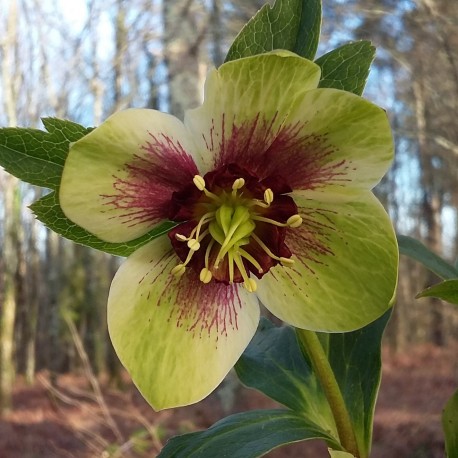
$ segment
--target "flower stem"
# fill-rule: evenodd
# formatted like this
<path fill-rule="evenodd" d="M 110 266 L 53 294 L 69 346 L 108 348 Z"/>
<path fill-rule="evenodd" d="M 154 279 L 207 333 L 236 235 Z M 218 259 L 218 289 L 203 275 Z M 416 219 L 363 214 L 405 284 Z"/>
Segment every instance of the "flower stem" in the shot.
<path fill-rule="evenodd" d="M 316 333 L 315 332 L 302 329 L 296 329 L 297 334 L 307 353 L 311 361 L 314 371 L 320 382 L 330 406 L 335 421 L 340 442 L 344 449 L 348 452 L 353 454 L 356 458 L 360 458 L 360 454 L 357 443 L 352 423 L 344 400 L 333 371 L 326 354 Z"/>

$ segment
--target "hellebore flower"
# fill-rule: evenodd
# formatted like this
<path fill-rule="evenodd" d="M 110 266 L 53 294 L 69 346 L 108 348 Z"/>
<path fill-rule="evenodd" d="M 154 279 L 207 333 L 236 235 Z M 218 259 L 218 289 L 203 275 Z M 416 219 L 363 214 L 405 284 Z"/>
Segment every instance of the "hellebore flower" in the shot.
<path fill-rule="evenodd" d="M 331 332 L 352 330 L 364 326 L 381 315 L 389 307 L 396 287 L 398 252 L 393 230 L 386 212 L 370 190 L 388 169 L 393 155 L 392 138 L 385 111 L 356 95 L 333 89 L 319 89 L 320 69 L 316 64 L 284 50 L 228 62 L 208 75 L 203 106 L 187 112 L 184 123 L 172 116 L 154 110 L 134 109 L 118 112 L 71 147 L 64 169 L 59 202 L 68 218 L 107 242 L 125 242 L 138 238 L 166 219 L 178 223 L 169 233 L 142 246 L 125 261 L 114 278 L 108 299 L 108 324 L 115 350 L 145 398 L 158 410 L 200 401 L 218 385 L 245 349 L 257 329 L 260 300 L 275 316 L 296 327 Z"/>

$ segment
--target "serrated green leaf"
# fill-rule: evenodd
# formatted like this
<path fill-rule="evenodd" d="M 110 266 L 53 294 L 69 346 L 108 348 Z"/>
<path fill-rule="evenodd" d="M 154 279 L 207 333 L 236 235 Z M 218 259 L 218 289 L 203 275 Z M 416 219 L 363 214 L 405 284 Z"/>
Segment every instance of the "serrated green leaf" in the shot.
<path fill-rule="evenodd" d="M 313 59 L 317 50 L 321 25 L 321 0 L 277 0 L 272 7 L 266 3 L 253 18 L 245 25 L 232 44 L 226 58 L 226 62 L 237 59 L 267 52 L 277 49 L 289 50 L 309 59 Z"/>
<path fill-rule="evenodd" d="M 340 89 L 360 95 L 362 94 L 369 74 L 371 64 L 375 56 L 375 47 L 368 41 L 360 41 L 346 44 L 322 56 L 314 62 L 321 67 L 322 73 L 319 87 Z"/>
<path fill-rule="evenodd" d="M 329 360 L 335 375 L 353 424 L 361 458 L 369 456 L 372 440 L 372 434 L 375 405 L 379 389 L 381 377 L 381 343 L 384 331 L 391 315 L 391 309 L 374 322 L 363 328 L 352 332 L 331 334 L 318 333 L 327 351 Z"/>
<path fill-rule="evenodd" d="M 455 304 L 458 304 L 458 279 L 451 279 L 437 284 L 430 287 L 417 294 L 416 298 L 429 297 L 436 297 L 448 302 Z"/>
<path fill-rule="evenodd" d="M 397 235 L 398 244 L 399 244 L 400 253 L 409 257 L 423 264 L 428 269 L 440 277 L 445 280 L 457 278 L 458 276 L 458 269 L 453 266 L 434 253 L 419 241 L 411 237 L 402 235 Z"/>
<path fill-rule="evenodd" d="M 448 458 L 454 458 L 458 456 L 458 392 L 457 390 L 447 403 L 442 416 L 442 424 L 445 436 L 446 451 Z"/>
<path fill-rule="evenodd" d="M 311 368 L 310 362 L 305 359 L 299 346 L 293 329 L 288 326 L 274 327 L 272 323 L 266 319 L 262 319 L 258 328 L 257 332 L 235 367 L 237 374 L 244 385 L 259 390 L 271 398 L 291 409 L 305 413 L 310 419 L 328 431 L 337 440 L 337 433 L 333 417 L 324 393 Z"/>
<path fill-rule="evenodd" d="M 80 139 L 91 130 L 72 122 L 53 118 L 44 118 L 43 122 L 48 132 L 36 129 L 20 128 L 6 128 L 0 129 L 0 164 L 8 172 L 22 180 L 31 184 L 56 190 L 59 186 L 63 168 L 68 151 L 70 142 Z"/>
<path fill-rule="evenodd" d="M 170 439 L 157 458 L 212 458 L 223 456 L 234 458 L 254 458 L 262 456 L 273 449 L 282 445 L 305 440 L 316 439 L 323 439 L 332 443 L 332 438 L 323 430 L 309 421 L 301 414 L 288 410 L 260 410 L 236 414 L 219 421 L 205 431 L 187 434 Z M 334 444 L 334 448 L 339 448 L 338 444 Z"/>
<path fill-rule="evenodd" d="M 128 256 L 138 248 L 153 239 L 169 231 L 177 223 L 169 222 L 165 222 L 141 237 L 132 241 L 124 243 L 110 243 L 103 241 L 71 221 L 65 216 L 59 204 L 57 193 L 53 192 L 36 201 L 31 205 L 31 209 L 39 220 L 52 230 L 64 237 L 77 243 L 84 245 L 112 254 L 120 256 Z"/>

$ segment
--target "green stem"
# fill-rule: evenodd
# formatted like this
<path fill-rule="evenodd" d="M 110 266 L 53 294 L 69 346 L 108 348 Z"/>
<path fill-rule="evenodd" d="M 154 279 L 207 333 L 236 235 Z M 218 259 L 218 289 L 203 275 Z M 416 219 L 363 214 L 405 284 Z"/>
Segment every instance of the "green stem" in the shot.
<path fill-rule="evenodd" d="M 320 382 L 332 411 L 336 426 L 340 442 L 344 449 L 359 458 L 360 454 L 357 443 L 352 423 L 344 400 L 333 371 L 319 339 L 315 332 L 302 329 L 297 329 L 297 334 L 303 345 L 311 361 L 314 370 Z"/>

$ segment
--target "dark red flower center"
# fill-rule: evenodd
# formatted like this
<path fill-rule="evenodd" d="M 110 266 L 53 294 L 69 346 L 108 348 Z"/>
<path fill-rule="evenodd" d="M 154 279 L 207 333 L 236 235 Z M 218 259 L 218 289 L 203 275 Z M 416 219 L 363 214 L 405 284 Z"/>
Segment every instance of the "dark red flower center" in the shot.
<path fill-rule="evenodd" d="M 203 176 L 196 175 L 191 183 L 186 185 L 172 196 L 169 218 L 174 221 L 182 223 L 169 232 L 171 242 L 181 262 L 171 270 L 174 275 L 181 276 L 187 267 L 194 269 L 199 275 L 202 282 L 207 283 L 213 280 L 225 283 L 243 282 L 246 289 L 251 292 L 256 290 L 256 283 L 250 274 L 260 278 L 278 263 L 287 266 L 293 263 L 292 254 L 285 243 L 286 231 L 299 226 L 302 222 L 296 205 L 291 197 L 285 194 L 293 191 L 281 176 L 271 176 L 260 181 L 255 175 L 235 164 L 227 164 Z"/>

